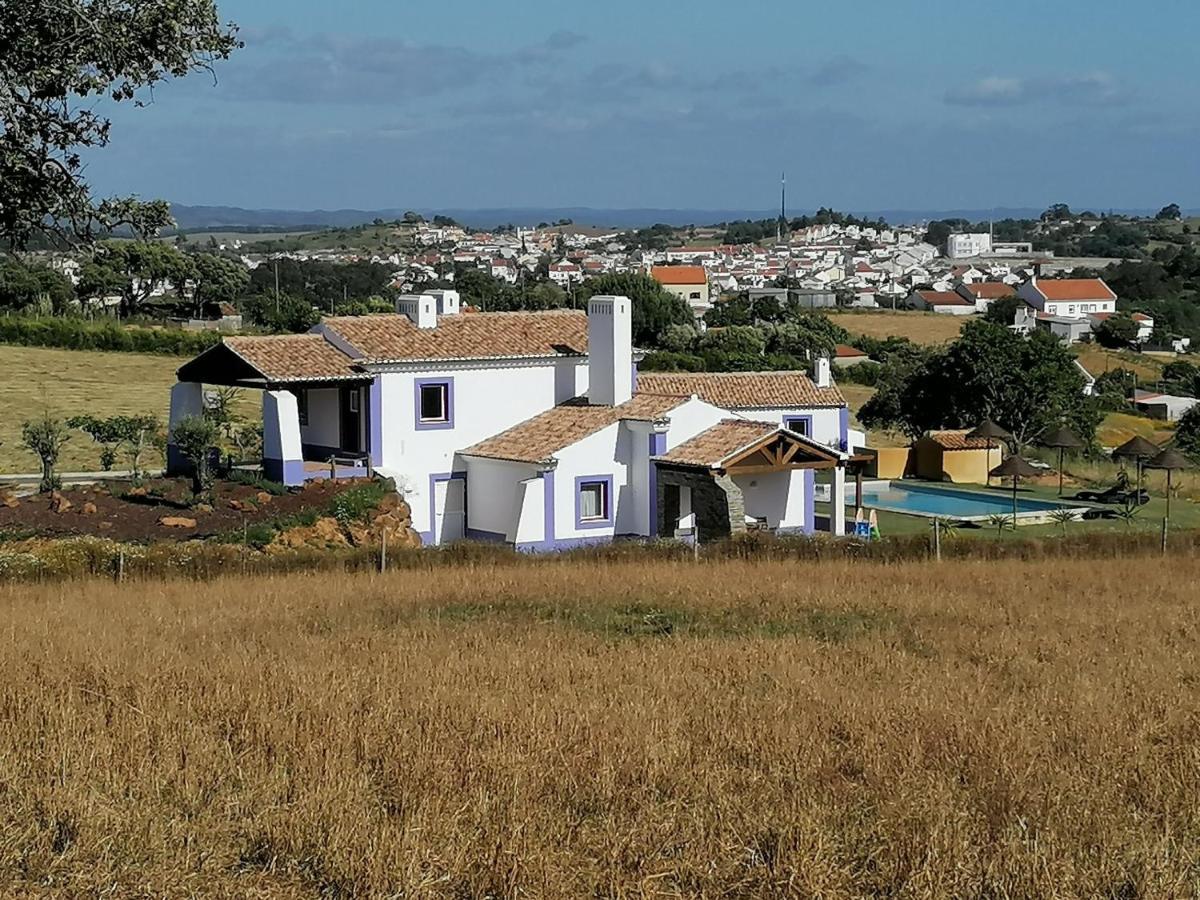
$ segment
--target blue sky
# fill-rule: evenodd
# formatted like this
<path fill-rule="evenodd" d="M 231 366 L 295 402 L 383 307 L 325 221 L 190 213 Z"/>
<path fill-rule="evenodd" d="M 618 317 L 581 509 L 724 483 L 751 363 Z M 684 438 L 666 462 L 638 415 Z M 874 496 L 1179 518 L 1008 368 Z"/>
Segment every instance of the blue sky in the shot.
<path fill-rule="evenodd" d="M 1200 4 L 1187 0 L 1134 4 L 1121 0 L 1012 0 L 982 4 L 856 2 L 661 0 L 520 0 L 507 4 L 469 0 L 217 0 L 223 18 L 239 23 L 246 45 L 211 78 L 202 73 L 157 89 L 149 108 L 116 110 L 112 146 L 89 157 L 89 174 L 97 192 L 161 196 L 180 203 L 292 208 L 488 207 L 574 206 L 769 209 L 777 203 L 779 171 L 788 170 L 790 206 L 855 210 L 1043 206 L 1056 201 L 1091 207 L 1200 207 L 1200 93 L 1193 42 L 1200 29 Z"/>

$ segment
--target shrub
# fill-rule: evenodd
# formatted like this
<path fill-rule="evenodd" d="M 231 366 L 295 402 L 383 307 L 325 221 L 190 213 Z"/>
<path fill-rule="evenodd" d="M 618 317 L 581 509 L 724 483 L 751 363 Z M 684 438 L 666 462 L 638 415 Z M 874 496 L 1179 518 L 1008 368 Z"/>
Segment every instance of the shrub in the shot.
<path fill-rule="evenodd" d="M 193 416 L 182 417 L 175 425 L 171 432 L 171 440 L 192 465 L 192 490 L 194 498 L 199 498 L 209 490 L 212 481 L 211 458 L 218 436 L 218 427 L 214 422 L 203 416 Z"/>
<path fill-rule="evenodd" d="M 46 492 L 54 490 L 61 486 L 61 481 L 55 470 L 63 446 L 69 441 L 70 437 L 63 422 L 46 411 L 40 420 L 24 422 L 22 429 L 23 444 L 39 457 L 42 467 L 42 476 L 39 486 L 39 491 Z"/>
<path fill-rule="evenodd" d="M 220 342 L 220 336 L 213 332 L 193 332 L 180 329 L 128 327 L 112 322 L 97 323 L 70 317 L 14 317 L 0 318 L 0 343 L 19 345 L 119 352 L 136 352 L 185 356 L 196 355 Z"/>

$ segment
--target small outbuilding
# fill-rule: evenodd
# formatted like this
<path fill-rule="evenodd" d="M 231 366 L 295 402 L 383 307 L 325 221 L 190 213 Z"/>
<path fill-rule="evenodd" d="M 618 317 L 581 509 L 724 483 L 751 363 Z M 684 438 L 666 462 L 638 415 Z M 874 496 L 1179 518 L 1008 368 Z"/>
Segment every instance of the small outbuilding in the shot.
<path fill-rule="evenodd" d="M 915 442 L 913 449 L 915 460 L 915 473 L 918 478 L 934 481 L 947 481 L 955 483 L 988 483 L 988 473 L 1003 462 L 1004 451 L 1002 442 L 981 437 L 972 437 L 964 430 L 931 431 Z"/>

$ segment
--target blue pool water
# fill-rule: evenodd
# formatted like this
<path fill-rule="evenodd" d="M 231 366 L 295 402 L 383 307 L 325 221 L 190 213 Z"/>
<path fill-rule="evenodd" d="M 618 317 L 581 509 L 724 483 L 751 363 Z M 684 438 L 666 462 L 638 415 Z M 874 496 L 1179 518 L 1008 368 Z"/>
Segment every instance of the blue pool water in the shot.
<path fill-rule="evenodd" d="M 864 483 L 863 490 L 863 506 L 929 517 L 965 519 L 984 518 L 994 515 L 1012 515 L 1013 506 L 1011 493 L 994 493 L 893 482 Z M 1029 514 L 1044 514 L 1061 508 L 1077 508 L 1079 504 L 1068 504 L 1018 497 L 1017 504 L 1018 515 Z"/>

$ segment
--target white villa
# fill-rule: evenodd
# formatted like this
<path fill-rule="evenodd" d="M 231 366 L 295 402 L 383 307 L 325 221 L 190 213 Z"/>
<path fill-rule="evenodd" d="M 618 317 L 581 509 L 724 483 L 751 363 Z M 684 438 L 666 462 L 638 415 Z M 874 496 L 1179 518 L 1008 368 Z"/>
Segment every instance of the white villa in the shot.
<path fill-rule="evenodd" d="M 305 335 L 230 337 L 180 368 L 171 398 L 171 422 L 203 410 L 205 384 L 259 389 L 263 392 L 264 472 L 293 487 L 315 477 L 390 476 L 411 504 L 414 527 L 429 545 L 465 538 L 499 541 L 527 550 L 548 550 L 625 537 L 669 537 L 692 533 L 705 540 L 756 527 L 802 532 L 815 531 L 814 493 L 818 474 L 840 498 L 862 434 L 849 430 L 847 406 L 824 357 L 814 361 L 812 376 L 801 372 L 727 373 L 639 373 L 632 341 L 632 303 L 623 296 L 592 297 L 586 311 L 462 313 L 458 292 L 446 290 L 399 298 L 396 314 L 327 318 Z M 827 517 L 830 532 L 845 533 L 845 510 L 839 502 Z M 182 473 L 187 464 L 175 447 L 168 447 L 169 470 Z"/>

